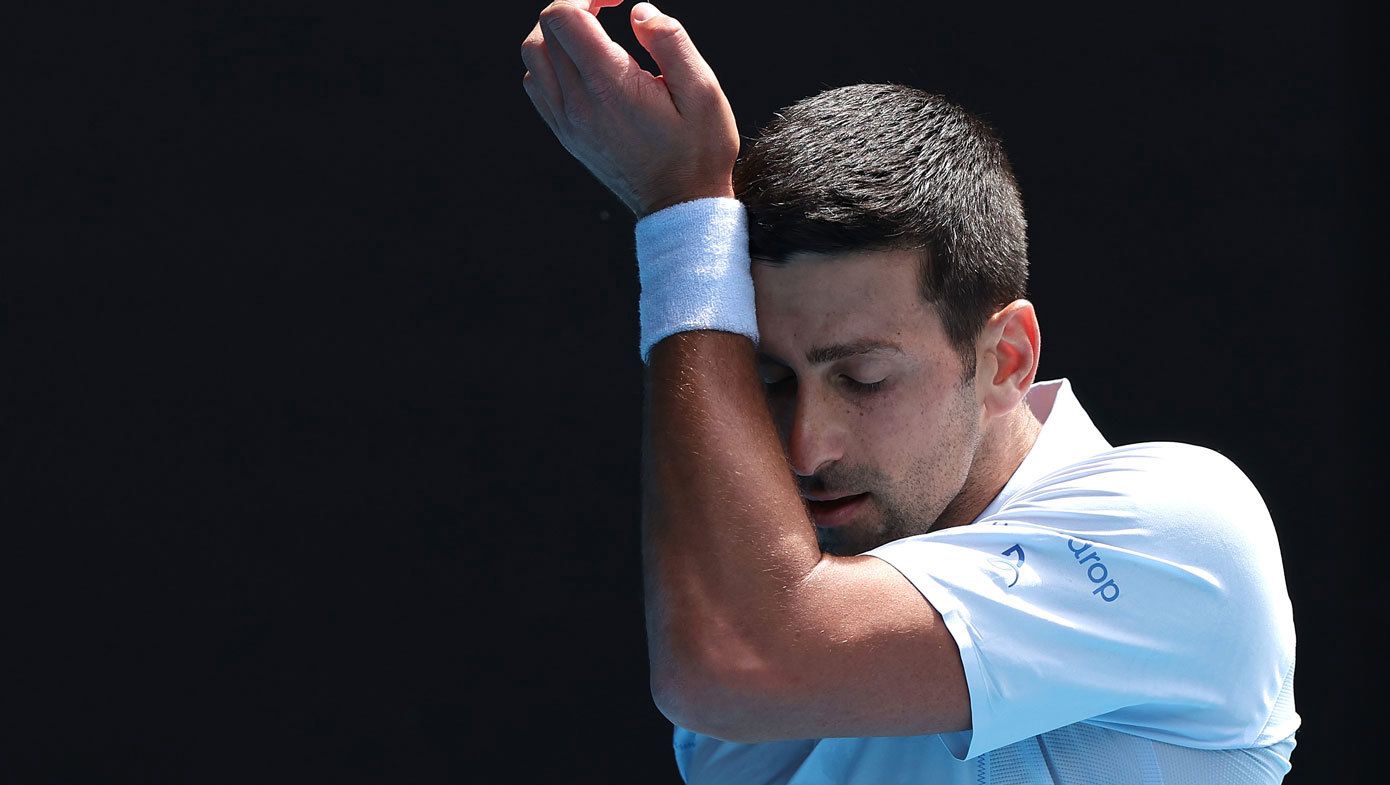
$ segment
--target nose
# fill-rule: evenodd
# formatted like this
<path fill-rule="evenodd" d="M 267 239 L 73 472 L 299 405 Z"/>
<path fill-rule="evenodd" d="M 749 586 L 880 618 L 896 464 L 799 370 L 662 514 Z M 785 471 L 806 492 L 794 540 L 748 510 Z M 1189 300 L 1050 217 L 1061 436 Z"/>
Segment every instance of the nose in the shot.
<path fill-rule="evenodd" d="M 844 433 L 837 407 L 837 402 L 819 394 L 808 385 L 800 385 L 789 416 L 784 418 L 781 427 L 789 461 L 797 476 L 810 477 L 829 464 L 841 458 L 843 453 Z"/>

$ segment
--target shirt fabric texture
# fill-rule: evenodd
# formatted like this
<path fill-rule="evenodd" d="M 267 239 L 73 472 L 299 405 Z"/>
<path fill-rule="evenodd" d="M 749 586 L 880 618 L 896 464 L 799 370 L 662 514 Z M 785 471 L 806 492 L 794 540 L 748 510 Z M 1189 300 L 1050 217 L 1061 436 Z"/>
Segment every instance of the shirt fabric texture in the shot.
<path fill-rule="evenodd" d="M 970 697 L 972 728 L 963 732 L 900 737 L 810 739 L 748 744 L 723 741 L 677 727 L 673 738 L 678 769 L 689 785 L 799 785 L 925 783 L 985 785 L 1170 785 L 1279 783 L 1287 772 L 1300 721 L 1293 702 L 1295 633 L 1278 542 L 1266 505 L 1248 478 L 1227 457 L 1206 448 L 1166 441 L 1111 447 L 1076 400 L 1067 379 L 1034 383 L 1026 400 L 1044 424 L 1034 446 L 997 496 L 971 524 L 896 540 L 867 552 L 901 572 L 940 613 L 960 650 Z"/>

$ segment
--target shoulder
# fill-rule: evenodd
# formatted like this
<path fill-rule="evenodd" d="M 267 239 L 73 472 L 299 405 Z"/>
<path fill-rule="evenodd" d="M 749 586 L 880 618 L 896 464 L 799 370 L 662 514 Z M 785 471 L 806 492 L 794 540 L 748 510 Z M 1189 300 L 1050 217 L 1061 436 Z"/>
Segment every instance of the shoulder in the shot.
<path fill-rule="evenodd" d="M 1201 446 L 1176 442 L 1146 442 L 1115 447 L 1075 460 L 1040 477 L 1029 486 L 1028 490 L 1067 485 L 1089 480 L 1109 485 L 1119 484 L 1126 490 L 1136 491 L 1178 482 L 1189 482 L 1200 479 L 1221 484 L 1249 484 L 1249 479 L 1231 460 L 1217 451 Z"/>
<path fill-rule="evenodd" d="M 1154 579 L 1155 597 L 1175 597 L 1174 578 L 1180 578 L 1200 590 L 1189 598 L 1212 606 L 1211 622 L 1234 623 L 1233 617 L 1245 613 L 1250 623 L 1268 622 L 1274 616 L 1286 623 L 1289 610 L 1283 563 L 1274 522 L 1262 496 L 1244 472 L 1225 455 L 1204 447 L 1172 442 L 1153 442 L 1116 447 L 1053 470 L 1016 494 L 987 522 L 1004 521 L 1046 530 L 1054 538 L 1065 538 L 1074 551 L 1089 546 L 1109 560 L 1129 563 L 1128 571 Z"/>
<path fill-rule="evenodd" d="M 1239 467 L 1223 454 L 1205 447 L 1177 442 L 1148 442 L 1112 448 L 1058 468 L 1034 481 L 1010 498 L 999 512 L 1006 517 L 1071 515 L 1103 525 L 1108 520 L 1116 530 L 1139 530 L 1162 537 L 1182 537 L 1199 545 L 1248 541 L 1273 544 L 1273 522 L 1261 493 Z"/>
<path fill-rule="evenodd" d="M 1180 596 L 1209 610 L 1206 621 L 1238 628 L 1253 624 L 1287 630 L 1291 617 L 1282 558 L 1274 522 L 1260 492 L 1237 464 L 1215 450 L 1184 443 L 1152 442 L 1115 447 L 1052 471 L 1016 494 L 992 517 L 1047 530 L 1055 538 L 1065 537 L 1073 552 L 1089 547 L 1085 555 L 1102 554 L 1106 560 L 1125 565 L 1136 589 L 1142 580 L 1152 582 L 1152 598 L 1170 600 Z M 1178 583 L 1186 584 L 1191 591 L 1178 591 Z"/>
<path fill-rule="evenodd" d="M 997 510 L 969 525 L 907 538 L 874 550 L 917 585 L 956 635 L 969 682 L 978 750 L 1022 736 L 1009 729 L 1037 731 L 1098 718 L 1127 732 L 1208 747 L 1238 747 L 1254 743 L 1272 715 L 1272 704 L 1292 670 L 1294 636 L 1281 559 L 1268 509 L 1245 473 L 1219 452 L 1187 444 L 1147 443 L 1107 449 L 1054 468 L 1011 494 Z M 1028 707 L 1049 723 L 1021 729 L 1013 718 L 991 713 L 995 704 Z M 1046 650 L 1057 669 L 1044 668 L 1034 653 Z"/>
<path fill-rule="evenodd" d="M 1159 630 L 1162 634 L 1144 644 L 1145 656 L 1166 663 L 1162 688 L 1175 693 L 1191 678 L 1192 706 L 1203 702 L 1196 695 L 1217 685 L 1216 699 L 1202 714 L 1202 737 L 1215 746 L 1255 743 L 1268 719 L 1270 739 L 1290 731 L 1290 711 L 1279 714 L 1273 702 L 1291 684 L 1295 642 L 1293 618 L 1275 524 L 1263 497 L 1246 473 L 1225 455 L 1205 447 L 1173 442 L 1152 442 L 1113 448 L 1056 469 L 1015 494 L 998 513 L 998 523 L 1035 532 L 1038 554 L 1057 553 L 1065 566 L 1070 554 L 1092 582 L 1111 580 L 1118 587 L 1099 597 L 1121 596 L 1106 609 L 1114 612 L 1098 622 L 1139 637 Z M 1056 568 L 1040 580 L 1040 587 L 1066 592 L 1065 569 Z M 1066 540 L 1066 552 L 1051 544 L 1058 540 Z M 1040 572 L 1049 565 L 1039 559 Z"/>

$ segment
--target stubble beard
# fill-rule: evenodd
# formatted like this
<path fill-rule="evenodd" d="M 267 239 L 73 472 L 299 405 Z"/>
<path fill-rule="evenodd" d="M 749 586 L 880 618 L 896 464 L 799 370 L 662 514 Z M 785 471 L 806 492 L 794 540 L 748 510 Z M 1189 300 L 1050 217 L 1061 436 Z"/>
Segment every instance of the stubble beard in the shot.
<path fill-rule="evenodd" d="M 867 472 L 862 476 L 870 482 L 834 486 L 871 488 L 864 517 L 868 520 L 847 527 L 816 530 L 821 551 L 840 556 L 858 555 L 890 542 L 943 528 L 940 524 L 953 525 L 966 521 L 942 520 L 953 516 L 978 455 L 983 437 L 973 411 L 973 388 L 963 386 L 948 417 L 949 431 L 930 453 L 913 466 L 901 488 L 890 488 L 881 472 Z"/>

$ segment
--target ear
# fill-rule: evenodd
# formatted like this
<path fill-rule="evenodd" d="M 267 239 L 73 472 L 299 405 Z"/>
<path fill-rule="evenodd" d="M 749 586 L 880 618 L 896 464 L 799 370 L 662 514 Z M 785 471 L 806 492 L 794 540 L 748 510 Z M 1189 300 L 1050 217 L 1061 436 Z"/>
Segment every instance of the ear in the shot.
<path fill-rule="evenodd" d="M 1028 300 L 1018 299 L 1006 305 L 992 315 L 982 330 L 976 344 L 977 364 L 976 387 L 986 418 L 1002 416 L 1012 411 L 1025 397 L 1036 376 L 1040 353 L 1040 334 L 1034 306 Z"/>

